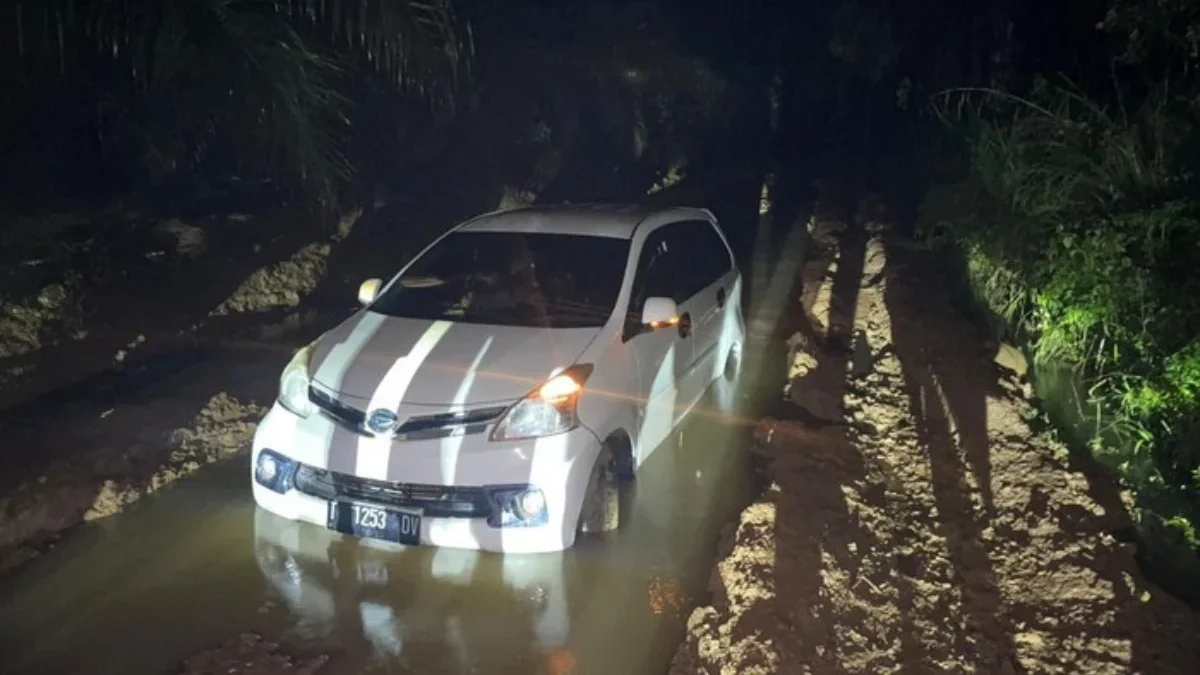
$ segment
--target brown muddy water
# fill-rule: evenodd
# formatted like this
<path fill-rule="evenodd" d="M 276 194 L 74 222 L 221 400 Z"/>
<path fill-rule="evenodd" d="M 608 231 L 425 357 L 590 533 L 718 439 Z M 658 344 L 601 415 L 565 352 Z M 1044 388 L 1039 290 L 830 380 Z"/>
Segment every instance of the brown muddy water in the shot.
<path fill-rule="evenodd" d="M 84 528 L 0 588 L 0 673 L 14 675 L 62 673 L 139 675 L 176 672 L 182 659 L 244 631 L 257 632 L 301 654 L 324 653 L 333 657 L 321 673 L 663 673 L 680 639 L 689 609 L 703 600 L 720 530 L 748 503 L 754 486 L 747 458 L 747 400 L 759 400 L 767 378 L 753 377 L 768 349 L 749 349 L 737 405 L 711 396 L 689 416 L 677 437 L 657 450 L 640 471 L 627 526 L 605 539 L 586 541 L 561 554 L 513 556 L 434 548 L 405 548 L 359 541 L 312 525 L 289 522 L 256 508 L 249 491 L 247 455 L 208 470 L 109 519 Z"/>

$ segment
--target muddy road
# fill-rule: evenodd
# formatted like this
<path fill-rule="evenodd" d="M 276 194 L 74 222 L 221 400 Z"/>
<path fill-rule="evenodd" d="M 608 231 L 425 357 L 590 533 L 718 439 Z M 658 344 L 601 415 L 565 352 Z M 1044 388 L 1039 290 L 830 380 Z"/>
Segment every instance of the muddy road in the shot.
<path fill-rule="evenodd" d="M 107 442 L 102 425 L 118 427 L 133 444 L 117 455 L 134 462 L 158 438 L 137 423 L 184 425 L 180 463 L 232 458 L 126 506 L 121 493 L 74 495 L 101 512 L 124 511 L 87 525 L 0 583 L 0 673 L 154 674 L 531 673 L 808 673 L 1131 673 L 1191 675 L 1200 671 L 1196 613 L 1145 579 L 1137 563 L 1123 496 L 1108 479 L 1073 457 L 1040 421 L 1033 388 L 979 331 L 952 309 L 936 260 L 871 216 L 826 218 L 819 207 L 810 229 L 772 237 L 769 212 L 760 220 L 746 268 L 751 291 L 747 361 L 738 395 L 711 397 L 643 468 L 626 529 L 561 554 L 520 557 L 423 548 L 393 549 L 258 513 L 249 495 L 244 447 L 255 401 L 269 402 L 284 355 L 238 350 L 182 370 L 109 411 L 107 402 L 80 402 L 64 421 L 102 413 L 103 420 L 53 427 L 58 446 Z M 237 385 L 237 399 L 212 395 L 215 373 Z M 50 500 L 28 517 L 53 519 Z"/>
<path fill-rule="evenodd" d="M 736 533 L 725 541 L 710 585 L 715 601 L 690 615 L 687 639 L 673 663 L 672 674 L 862 673 L 1101 674 L 1193 675 L 1200 672 L 1200 646 L 1195 612 L 1147 580 L 1138 565 L 1125 502 L 1112 480 L 1072 454 L 1039 419 L 1037 403 L 1020 363 L 954 311 L 936 260 L 880 221 L 817 222 L 805 266 L 789 384 L 790 402 L 759 426 L 755 448 L 763 456 L 769 488 L 742 514 Z"/>

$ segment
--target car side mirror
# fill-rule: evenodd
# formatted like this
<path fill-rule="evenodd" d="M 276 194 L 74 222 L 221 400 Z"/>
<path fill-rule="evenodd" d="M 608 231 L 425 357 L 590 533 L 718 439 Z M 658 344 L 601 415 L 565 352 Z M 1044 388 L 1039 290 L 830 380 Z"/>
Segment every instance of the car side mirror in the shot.
<path fill-rule="evenodd" d="M 665 327 L 679 325 L 678 307 L 671 298 L 663 297 L 651 297 L 646 299 L 643 308 L 641 320 L 642 324 L 650 330 L 655 330 Z"/>
<path fill-rule="evenodd" d="M 382 284 L 382 279 L 378 278 L 371 278 L 362 282 L 359 288 L 357 297 L 359 302 L 365 306 L 371 304 L 377 297 Z"/>

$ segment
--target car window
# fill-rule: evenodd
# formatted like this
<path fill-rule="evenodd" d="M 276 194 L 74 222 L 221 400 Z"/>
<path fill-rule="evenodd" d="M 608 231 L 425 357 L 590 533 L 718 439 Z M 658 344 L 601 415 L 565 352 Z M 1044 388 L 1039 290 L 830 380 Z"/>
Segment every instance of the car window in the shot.
<path fill-rule="evenodd" d="M 650 297 L 668 297 L 680 303 L 687 299 L 688 286 L 680 281 L 684 270 L 681 262 L 683 249 L 676 237 L 670 237 L 670 225 L 654 230 L 645 240 L 641 249 L 635 273 L 629 309 L 630 314 L 636 321 L 640 319 L 645 300 Z"/>
<path fill-rule="evenodd" d="M 670 279 L 661 285 L 670 289 L 670 296 L 678 303 L 685 302 L 713 284 L 732 268 L 732 261 L 726 247 L 709 222 L 705 221 L 682 221 L 662 226 L 656 233 L 673 253 L 671 265 L 665 273 L 670 274 Z M 664 293 L 652 293 L 647 296 L 668 294 Z"/>
<path fill-rule="evenodd" d="M 612 313 L 621 286 L 630 244 L 628 240 L 595 236 L 520 232 L 453 232 L 420 257 L 370 306 L 370 310 L 397 317 L 536 327 L 561 328 L 602 326 Z"/>
<path fill-rule="evenodd" d="M 733 263 L 729 250 L 713 225 L 705 220 L 687 222 L 689 259 L 693 262 L 689 267 L 694 290 L 699 291 L 711 286 L 733 269 Z"/>

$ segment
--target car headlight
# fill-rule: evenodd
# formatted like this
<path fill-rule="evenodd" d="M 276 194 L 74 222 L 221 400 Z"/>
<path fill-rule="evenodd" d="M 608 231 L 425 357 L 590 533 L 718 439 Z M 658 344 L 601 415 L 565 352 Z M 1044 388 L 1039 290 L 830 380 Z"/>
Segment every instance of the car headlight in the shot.
<path fill-rule="evenodd" d="M 491 437 L 494 441 L 516 440 L 548 436 L 573 430 L 578 424 L 577 413 L 578 402 L 585 382 L 592 370 L 592 366 L 586 364 L 572 366 L 555 375 L 532 391 L 510 408 L 492 432 Z"/>
<path fill-rule="evenodd" d="M 280 378 L 278 401 L 284 408 L 301 417 L 306 417 L 314 412 L 315 408 L 309 398 L 310 375 L 309 370 L 313 354 L 315 350 L 315 343 L 311 343 L 298 351 L 284 369 Z"/>

